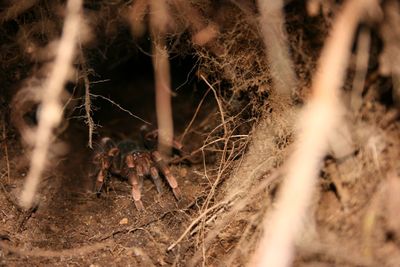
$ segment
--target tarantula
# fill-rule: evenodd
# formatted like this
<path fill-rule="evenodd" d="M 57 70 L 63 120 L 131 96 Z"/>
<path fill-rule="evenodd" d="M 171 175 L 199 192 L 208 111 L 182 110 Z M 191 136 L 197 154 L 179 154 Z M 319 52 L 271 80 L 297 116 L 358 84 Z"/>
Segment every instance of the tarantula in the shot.
<path fill-rule="evenodd" d="M 132 140 L 126 140 L 122 141 L 117 144 L 109 137 L 105 137 L 101 139 L 99 147 L 93 157 L 94 171 L 90 175 L 96 177 L 95 188 L 96 193 L 100 195 L 108 180 L 112 176 L 117 176 L 128 180 L 132 186 L 132 194 L 136 208 L 139 210 L 145 209 L 141 200 L 141 189 L 143 184 L 143 180 L 146 176 L 150 176 L 153 180 L 158 192 L 162 193 L 162 182 L 160 178 L 160 173 L 165 177 L 175 196 L 179 200 L 181 196 L 177 181 L 166 164 L 158 151 L 149 150 L 149 146 L 140 144 Z"/>

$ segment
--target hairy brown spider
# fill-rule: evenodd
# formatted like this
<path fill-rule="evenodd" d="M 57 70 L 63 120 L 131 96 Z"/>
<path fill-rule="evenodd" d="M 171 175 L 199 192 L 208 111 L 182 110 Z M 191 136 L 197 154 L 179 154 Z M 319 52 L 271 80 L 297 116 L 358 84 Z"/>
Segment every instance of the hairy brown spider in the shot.
<path fill-rule="evenodd" d="M 126 140 L 122 141 L 117 144 L 109 137 L 105 137 L 101 139 L 100 145 L 93 157 L 94 171 L 91 175 L 96 177 L 95 190 L 98 195 L 100 195 L 108 180 L 112 176 L 118 176 L 128 180 L 132 187 L 132 194 L 136 208 L 139 210 L 145 209 L 141 200 L 141 190 L 144 178 L 150 176 L 154 182 L 158 192 L 162 193 L 162 182 L 160 178 L 160 173 L 164 176 L 172 190 L 176 199 L 180 199 L 181 195 L 176 179 L 172 174 L 168 166 L 164 161 L 159 152 L 150 150 L 144 146 L 139 145 L 139 143 L 132 140 Z"/>

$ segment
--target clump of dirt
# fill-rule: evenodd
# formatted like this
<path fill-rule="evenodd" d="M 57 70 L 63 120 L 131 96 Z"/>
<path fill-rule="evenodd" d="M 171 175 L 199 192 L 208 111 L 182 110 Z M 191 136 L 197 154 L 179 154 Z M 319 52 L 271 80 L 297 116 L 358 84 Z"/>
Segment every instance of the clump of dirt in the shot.
<path fill-rule="evenodd" d="M 128 139 L 140 140 L 140 129 L 143 124 L 156 129 L 155 100 L 151 32 L 146 25 L 150 15 L 142 8 L 146 1 L 93 1 L 84 1 L 83 44 L 74 63 L 74 71 L 64 91 L 63 103 L 65 107 L 63 123 L 55 132 L 56 136 L 47 168 L 42 180 L 36 205 L 28 211 L 20 208 L 18 199 L 29 168 L 30 142 L 39 118 L 36 113 L 40 100 L 40 84 L 49 71 L 54 54 L 54 40 L 61 35 L 65 12 L 64 1 L 23 1 L 19 4 L 8 2 L 2 4 L 0 15 L 0 40 L 2 40 L 0 106 L 1 123 L 0 200 L 0 265 L 29 265 L 148 266 L 246 266 L 263 232 L 262 221 L 272 209 L 285 174 L 284 165 L 296 135 L 296 120 L 303 103 L 307 101 L 311 79 L 314 74 L 319 54 L 333 21 L 340 10 L 340 5 L 329 1 L 288 2 L 284 8 L 290 51 L 298 81 L 298 86 L 291 97 L 294 102 L 290 105 L 277 96 L 259 25 L 260 14 L 254 1 L 198 1 L 190 7 L 177 1 L 171 8 L 172 20 L 166 44 L 170 53 L 175 137 L 183 146 L 183 152 L 169 160 L 171 171 L 177 179 L 183 197 L 177 201 L 165 181 L 162 194 L 158 194 L 152 180 L 146 178 L 141 192 L 145 211 L 137 211 L 133 202 L 129 183 L 123 179 L 111 178 L 106 191 L 99 196 L 93 191 L 95 181 L 88 175 L 92 164 L 93 150 L 87 145 L 91 137 L 95 146 L 106 135 L 117 141 Z M 347 115 L 347 128 L 352 146 L 347 155 L 328 155 L 324 161 L 306 227 L 297 245 L 296 266 L 332 265 L 355 266 L 395 266 L 400 258 L 397 196 L 400 192 L 398 163 L 400 135 L 398 117 L 398 75 L 387 78 L 380 68 L 391 66 L 387 56 L 396 51 L 397 27 L 392 39 L 388 37 L 387 28 L 397 17 L 387 8 L 395 1 L 388 1 L 383 6 L 384 22 L 360 26 L 360 32 L 368 26 L 372 28 L 370 54 L 359 112 Z M 356 61 L 357 53 L 355 49 L 343 95 L 346 100 L 358 71 Z M 213 37 L 211 42 L 201 43 L 203 32 Z M 315 14 L 311 12 L 316 4 L 320 9 Z"/>

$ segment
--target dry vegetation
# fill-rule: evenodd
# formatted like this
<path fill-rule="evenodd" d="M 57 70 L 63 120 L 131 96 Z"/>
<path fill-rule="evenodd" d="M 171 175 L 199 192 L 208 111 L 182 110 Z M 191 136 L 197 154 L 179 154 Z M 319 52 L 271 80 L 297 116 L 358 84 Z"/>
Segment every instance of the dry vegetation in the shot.
<path fill-rule="evenodd" d="M 400 261 L 400 170 L 398 165 L 400 136 L 400 4 L 395 0 L 299 1 L 265 0 L 194 1 L 176 0 L 165 1 L 149 0 L 81 1 L 20 0 L 0 2 L 1 75 L 0 106 L 1 124 L 0 205 L 0 265 L 11 266 L 36 265 L 119 266 L 356 266 L 397 266 Z M 94 181 L 87 176 L 92 166 L 91 157 L 102 136 L 136 139 L 143 123 L 158 129 L 158 149 L 170 163 L 184 197 L 176 202 L 168 188 L 159 196 L 150 181 L 144 181 L 142 200 L 147 210 L 139 212 L 135 209 L 127 182 L 111 179 L 108 192 L 98 198 L 92 191 Z M 172 155 L 173 135 L 185 148 L 179 155 Z"/>

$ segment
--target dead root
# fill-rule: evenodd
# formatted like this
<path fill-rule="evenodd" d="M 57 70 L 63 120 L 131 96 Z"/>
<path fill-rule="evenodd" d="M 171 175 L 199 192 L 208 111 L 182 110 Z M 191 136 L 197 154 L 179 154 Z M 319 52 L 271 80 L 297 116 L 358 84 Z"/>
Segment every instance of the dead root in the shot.
<path fill-rule="evenodd" d="M 30 250 L 26 250 L 22 248 L 12 246 L 7 243 L 3 241 L 0 241 L 0 248 L 5 252 L 13 253 L 21 256 L 30 257 L 58 258 L 63 257 L 79 257 L 101 250 L 105 249 L 114 245 L 114 241 L 109 241 L 87 245 L 77 248 L 68 249 L 57 251 L 51 250 L 47 250 L 35 248 Z"/>

